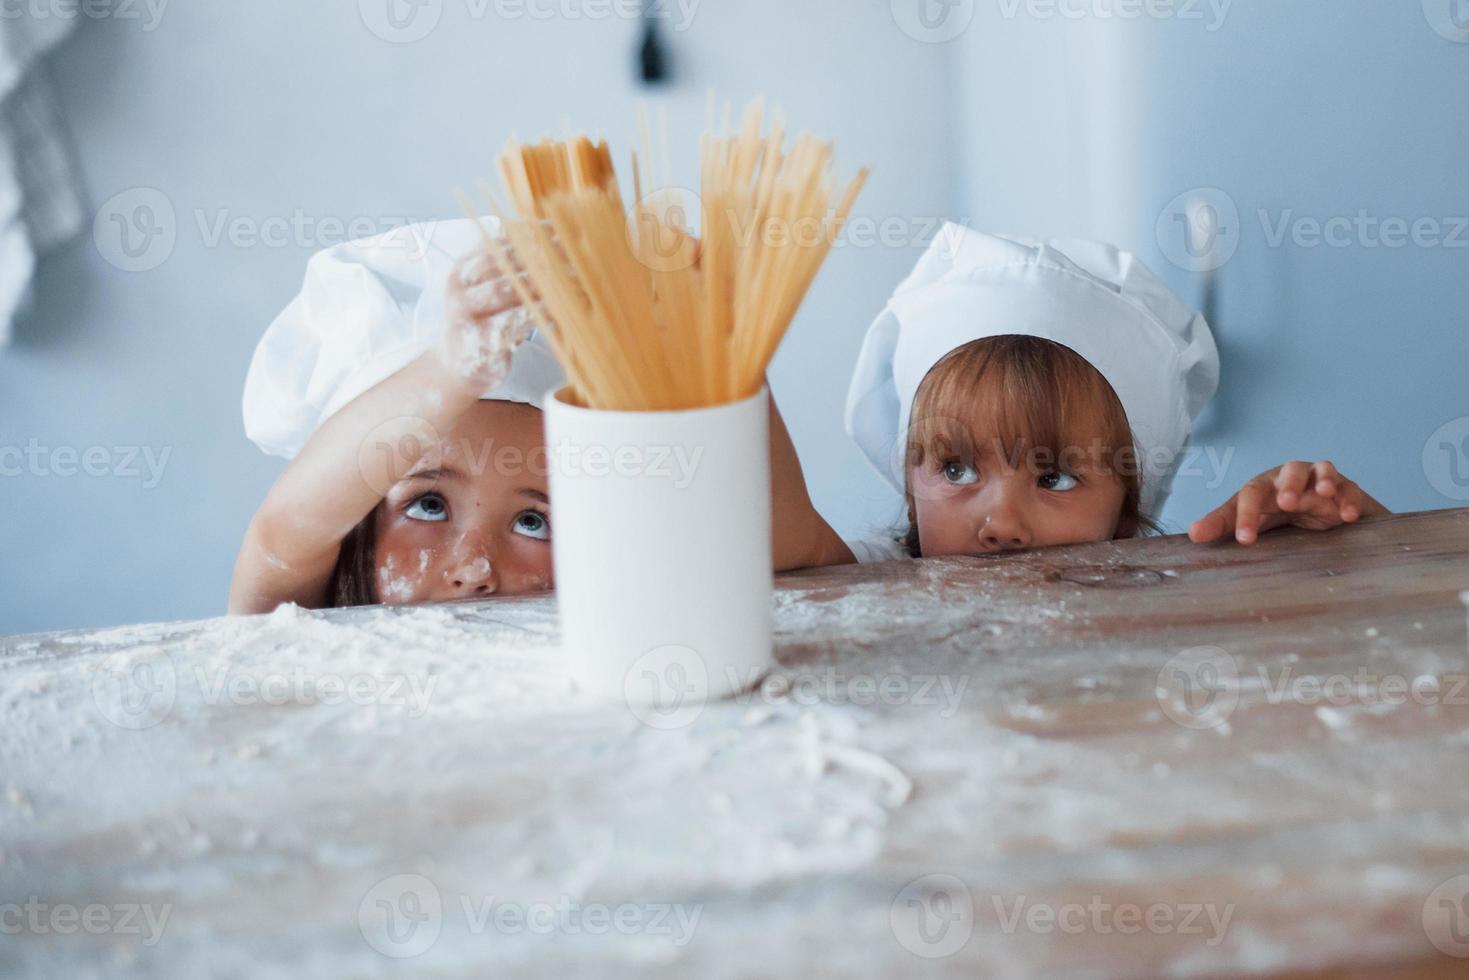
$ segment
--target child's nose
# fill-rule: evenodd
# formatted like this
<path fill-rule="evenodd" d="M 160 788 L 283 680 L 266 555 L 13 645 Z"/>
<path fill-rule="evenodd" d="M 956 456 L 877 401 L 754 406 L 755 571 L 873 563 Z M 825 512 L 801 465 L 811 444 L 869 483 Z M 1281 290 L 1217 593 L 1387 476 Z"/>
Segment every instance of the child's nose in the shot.
<path fill-rule="evenodd" d="M 444 575 L 446 584 L 461 596 L 494 594 L 497 590 L 498 582 L 493 564 L 487 556 L 480 555 L 452 563 Z"/>
<path fill-rule="evenodd" d="M 978 534 L 980 546 L 986 551 L 1000 551 L 1024 549 L 1031 544 L 1031 533 L 1022 509 L 1003 499 L 986 514 Z"/>
<path fill-rule="evenodd" d="M 1030 539 L 1028 533 L 1023 528 L 1006 525 L 1001 525 L 991 522 L 981 530 L 980 539 L 981 544 L 986 551 L 1020 550 L 1027 547 Z"/>

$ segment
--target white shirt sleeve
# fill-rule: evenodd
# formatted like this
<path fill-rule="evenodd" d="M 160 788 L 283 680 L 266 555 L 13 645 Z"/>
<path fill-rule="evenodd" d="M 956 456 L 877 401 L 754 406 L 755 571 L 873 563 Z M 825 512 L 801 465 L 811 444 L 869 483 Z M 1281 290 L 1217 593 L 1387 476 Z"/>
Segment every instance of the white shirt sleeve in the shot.
<path fill-rule="evenodd" d="M 899 540 L 889 537 L 877 536 L 845 542 L 859 563 L 871 563 L 909 559 L 909 557 Z"/>

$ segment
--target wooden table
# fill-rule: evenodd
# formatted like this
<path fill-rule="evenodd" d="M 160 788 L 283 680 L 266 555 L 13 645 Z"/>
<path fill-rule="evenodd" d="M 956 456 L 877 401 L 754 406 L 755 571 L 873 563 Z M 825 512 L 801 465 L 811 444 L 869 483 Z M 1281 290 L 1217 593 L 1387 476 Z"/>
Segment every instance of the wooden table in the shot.
<path fill-rule="evenodd" d="M 1380 519 L 1334 533 L 1271 533 L 1255 548 L 1192 546 L 1177 537 L 1060 549 L 997 560 L 941 560 L 815 571 L 782 578 L 775 603 L 780 666 L 759 692 L 728 702 L 667 705 L 664 712 L 589 703 L 559 670 L 551 597 L 408 609 L 344 610 L 6 639 L 0 666 L 0 976 L 387 976 L 408 967 L 427 976 L 821 976 L 1466 975 L 1469 963 L 1469 642 L 1460 591 L 1469 588 L 1469 510 Z"/>

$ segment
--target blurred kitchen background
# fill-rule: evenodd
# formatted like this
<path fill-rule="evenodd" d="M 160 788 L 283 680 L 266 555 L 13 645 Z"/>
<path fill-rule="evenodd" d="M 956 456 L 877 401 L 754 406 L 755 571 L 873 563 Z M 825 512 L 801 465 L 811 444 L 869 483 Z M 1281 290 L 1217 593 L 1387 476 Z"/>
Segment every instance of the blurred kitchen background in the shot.
<path fill-rule="evenodd" d="M 258 336 L 298 288 L 308 255 L 349 235 L 457 213 L 449 188 L 488 173 L 505 138 L 588 128 L 629 147 L 639 98 L 668 108 L 678 176 L 693 184 L 694 147 L 710 89 L 738 105 L 763 92 L 795 123 L 836 139 L 840 162 L 874 168 L 849 236 L 832 255 L 774 365 L 773 381 L 820 509 L 848 536 L 897 520 L 899 506 L 841 431 L 846 382 L 865 328 L 944 218 L 995 232 L 1106 238 L 1136 251 L 1190 302 L 1208 305 L 1223 354 L 1223 384 L 1164 517 L 1178 530 L 1256 472 L 1290 458 L 1330 458 L 1396 511 L 1464 505 L 1469 491 L 1469 0 L 657 0 L 639 20 L 637 0 L 263 0 L 242 4 L 123 0 L 25 0 L 3 6 L 0 78 L 8 125 L 0 166 L 0 335 L 11 329 L 0 362 L 0 634 L 216 615 L 224 610 L 234 554 L 250 516 L 281 467 L 244 439 L 238 406 L 244 374 Z M 48 220 L 65 231 L 67 165 L 82 196 L 77 233 L 28 265 L 29 244 L 44 245 L 37 198 L 56 193 Z M 668 79 L 652 87 L 641 79 L 639 48 L 651 20 Z M 58 137 L 40 164 L 15 162 L 38 143 L 37 126 Z M 17 216 L 24 185 L 34 228 Z"/>

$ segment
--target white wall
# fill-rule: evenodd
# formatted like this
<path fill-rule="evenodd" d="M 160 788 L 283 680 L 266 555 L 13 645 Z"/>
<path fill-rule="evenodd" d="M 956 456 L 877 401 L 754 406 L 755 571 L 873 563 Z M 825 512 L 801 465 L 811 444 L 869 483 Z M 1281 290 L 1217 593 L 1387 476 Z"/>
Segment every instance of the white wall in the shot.
<path fill-rule="evenodd" d="M 1240 212 L 1238 250 L 1218 274 L 1225 387 L 1200 444 L 1231 456 L 1230 484 L 1288 457 L 1330 455 L 1395 509 L 1450 506 L 1448 457 L 1434 457 L 1430 435 L 1443 423 L 1469 415 L 1461 372 L 1469 359 L 1469 249 L 1270 246 L 1257 215 L 1455 217 L 1469 212 L 1461 165 L 1469 152 L 1469 48 L 1432 31 L 1421 3 L 1336 0 L 1225 4 L 1225 20 L 1210 30 L 1219 1 L 1188 6 L 1203 20 L 1124 21 L 1031 16 L 1055 7 L 1018 0 L 946 8 L 975 18 L 950 44 L 922 43 L 898 28 L 891 3 L 842 0 L 702 0 L 687 31 L 667 33 L 679 80 L 655 100 L 669 105 L 674 134 L 698 132 L 709 87 L 738 103 L 763 90 L 795 119 L 836 138 L 842 160 L 876 169 L 857 216 L 873 223 L 895 218 L 913 239 L 935 218 L 954 216 L 984 229 L 1108 238 L 1133 247 L 1190 301 L 1199 299 L 1202 278 L 1168 261 L 1154 226 L 1173 196 L 1196 187 L 1221 187 Z M 210 244 L 206 229 L 220 219 L 395 222 L 456 214 L 447 188 L 487 172 L 504 136 L 591 126 L 626 146 L 639 94 L 630 69 L 636 26 L 616 20 L 475 17 L 494 0 L 427 0 L 442 11 L 436 29 L 414 44 L 389 44 L 366 29 L 360 13 L 389 0 L 168 4 L 155 31 L 128 20 L 87 22 L 54 63 L 89 190 L 97 204 L 136 188 L 158 189 L 176 212 L 177 245 L 156 270 L 129 274 L 106 262 L 89 236 L 43 263 L 35 308 L 0 359 L 0 447 L 142 447 L 171 453 L 156 488 L 130 476 L 0 476 L 0 633 L 217 614 L 241 531 L 278 469 L 242 438 L 237 399 L 249 355 L 263 327 L 294 291 L 319 234 L 280 247 Z M 847 534 L 895 517 L 894 501 L 840 431 L 845 384 L 866 324 L 915 258 L 917 247 L 844 248 L 833 255 L 772 372 L 819 506 Z M 1175 528 L 1229 491 L 1199 478 L 1181 481 L 1166 517 Z M 692 142 L 676 165 L 692 180 Z"/>
<path fill-rule="evenodd" d="M 1178 479 L 1164 522 L 1179 530 L 1255 473 L 1289 459 L 1330 457 L 1395 511 L 1469 504 L 1469 409 L 1464 374 L 1469 356 L 1469 206 L 1462 167 L 1469 154 L 1469 30 L 1453 40 L 1434 31 L 1429 12 L 1445 27 L 1453 0 L 1386 3 L 1364 0 L 1173 4 L 1188 16 L 1149 20 L 1065 18 L 1057 10 L 1096 9 L 1096 4 L 1007 1 L 986 6 L 959 43 L 959 126 L 964 159 L 960 211 L 979 227 L 1109 239 L 1131 248 L 1190 302 L 1200 303 L 1204 281 L 1157 226 L 1182 234 L 1168 207 L 1177 195 L 1214 187 L 1234 209 L 1232 254 L 1216 273 L 1223 384 L 1196 443 L 1231 461 L 1221 486 L 1205 475 Z M 1383 247 L 1371 230 L 1339 247 L 1321 244 L 1270 241 L 1282 220 L 1353 218 L 1364 211 L 1370 220 L 1436 221 L 1446 239 L 1458 227 L 1457 245 Z M 1450 451 L 1435 431 L 1457 419 Z"/>
<path fill-rule="evenodd" d="M 99 206 L 119 193 L 150 187 L 164 194 L 176 215 L 177 241 L 165 262 L 149 272 L 127 273 L 106 262 L 89 236 L 50 258 L 41 269 L 34 310 L 0 358 L 0 446 L 141 447 L 170 452 L 161 482 L 147 489 L 138 478 L 40 475 L 0 478 L 0 633 L 201 616 L 222 612 L 239 535 L 279 467 L 243 439 L 237 404 L 248 359 L 260 332 L 296 289 L 309 251 L 330 242 L 314 232 L 282 247 L 211 244 L 209 231 L 221 219 L 366 222 L 381 226 L 456 213 L 448 188 L 489 173 L 495 153 L 512 129 L 525 137 L 569 127 L 600 129 L 624 146 L 635 129 L 634 24 L 619 20 L 476 17 L 494 4 L 442 0 L 438 27 L 417 43 L 388 43 L 367 30 L 354 0 L 252 0 L 251 4 L 169 3 L 154 31 L 128 20 L 89 21 L 53 64 L 91 195 Z M 686 31 L 666 33 L 678 81 L 655 100 L 669 105 L 673 132 L 692 140 L 703 124 L 707 89 L 738 103 L 761 91 L 783 106 L 789 118 L 837 139 L 840 160 L 875 168 L 858 213 L 868 219 L 947 216 L 953 209 L 947 48 L 918 42 L 899 30 L 887 5 L 834 0 L 703 0 Z M 773 379 L 821 506 L 845 532 L 890 515 L 888 497 L 842 433 L 840 417 L 846 379 L 867 323 L 916 256 L 915 248 L 844 248 L 831 259 L 774 367 Z M 676 166 L 692 181 L 692 150 Z"/>

